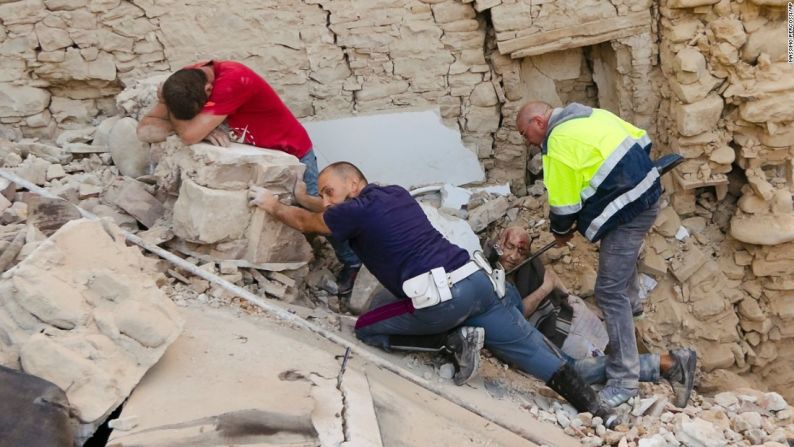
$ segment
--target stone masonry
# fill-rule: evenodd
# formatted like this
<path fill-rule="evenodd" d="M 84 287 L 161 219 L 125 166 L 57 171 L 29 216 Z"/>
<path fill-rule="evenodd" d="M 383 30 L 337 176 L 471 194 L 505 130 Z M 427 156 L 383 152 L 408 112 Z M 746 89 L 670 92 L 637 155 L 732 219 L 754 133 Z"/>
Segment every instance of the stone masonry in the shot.
<path fill-rule="evenodd" d="M 528 152 L 514 125 L 516 110 L 526 99 L 539 98 L 556 105 L 574 101 L 607 108 L 651 132 L 655 154 L 677 152 L 688 160 L 664 181 L 674 213 L 666 210 L 646 244 L 642 268 L 658 277 L 660 286 L 651 298 L 651 318 L 661 346 L 674 342 L 694 343 L 704 357 L 706 370 L 756 373 L 770 386 L 792 399 L 794 350 L 785 343 L 793 335 L 794 269 L 793 165 L 794 153 L 794 65 L 785 63 L 785 0 L 587 0 L 583 2 L 514 0 L 283 0 L 223 2 L 200 0 L 186 4 L 173 1 L 127 0 L 0 0 L 0 137 L 18 141 L 24 137 L 80 142 L 79 133 L 95 125 L 123 174 L 140 176 L 161 156 L 140 145 L 129 152 L 132 121 L 145 111 L 140 102 L 114 96 L 141 79 L 164 75 L 200 58 L 236 59 L 248 64 L 268 80 L 300 119 L 317 119 L 416 107 L 439 107 L 447 125 L 459 128 L 467 145 L 479 156 L 492 182 L 510 181 L 514 193 L 522 196 L 540 174 L 537 156 Z M 60 175 L 35 141 L 24 141 L 31 155 L 19 169 L 39 184 Z M 182 184 L 188 196 L 208 193 L 192 178 Z M 201 228 L 184 226 L 183 237 L 198 239 Z M 125 114 L 125 121 L 102 122 L 102 118 Z M 143 155 L 124 162 L 117 161 L 130 152 Z M 150 93 L 156 80 L 140 87 Z"/>

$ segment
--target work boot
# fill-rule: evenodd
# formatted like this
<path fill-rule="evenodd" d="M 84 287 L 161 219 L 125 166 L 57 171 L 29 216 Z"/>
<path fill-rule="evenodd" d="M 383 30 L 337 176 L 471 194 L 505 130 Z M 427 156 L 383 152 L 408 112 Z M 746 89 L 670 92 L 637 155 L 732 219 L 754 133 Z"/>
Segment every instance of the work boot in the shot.
<path fill-rule="evenodd" d="M 618 415 L 610 408 L 602 404 L 594 390 L 588 385 L 570 363 L 564 363 L 545 384 L 564 398 L 579 412 L 589 412 L 594 415 L 602 418 L 604 426 L 609 429 L 614 428 L 619 422 Z"/>
<path fill-rule="evenodd" d="M 344 265 L 337 278 L 338 294 L 339 296 L 343 295 L 347 295 L 351 293 L 354 286 L 357 275 L 361 267 L 360 263 L 359 265 L 354 266 Z"/>
<path fill-rule="evenodd" d="M 669 381 L 674 391 L 674 405 L 681 408 L 686 407 L 693 389 L 697 362 L 697 355 L 694 350 L 686 348 L 672 350 L 668 353 L 674 358 L 675 364 L 666 372 L 662 374 L 662 377 Z"/>
<path fill-rule="evenodd" d="M 480 351 L 484 344 L 485 330 L 480 327 L 471 327 L 465 326 L 456 329 L 447 336 L 445 346 L 448 351 L 453 354 L 456 371 L 452 379 L 456 385 L 461 386 L 475 376 L 478 370 L 480 361 Z"/>

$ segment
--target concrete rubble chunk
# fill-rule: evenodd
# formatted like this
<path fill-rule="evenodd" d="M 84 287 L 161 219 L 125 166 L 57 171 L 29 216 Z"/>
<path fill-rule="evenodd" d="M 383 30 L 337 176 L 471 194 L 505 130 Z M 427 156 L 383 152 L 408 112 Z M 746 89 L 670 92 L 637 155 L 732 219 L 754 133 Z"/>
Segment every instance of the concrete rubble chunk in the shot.
<path fill-rule="evenodd" d="M 140 141 L 137 136 L 137 121 L 132 118 L 126 117 L 118 120 L 113 126 L 108 135 L 107 145 L 111 154 L 114 163 L 122 174 L 129 177 L 139 177 L 148 174 L 150 161 L 149 152 L 149 145 Z"/>
<path fill-rule="evenodd" d="M 309 261 L 311 249 L 303 234 L 281 223 L 261 209 L 249 207 L 247 197 L 249 185 L 258 185 L 290 198 L 297 178 L 302 177 L 304 166 L 294 157 L 283 152 L 257 148 L 236 143 L 226 149 L 202 143 L 188 147 L 173 139 L 168 142 L 156 174 L 161 180 L 181 178 L 179 194 L 173 208 L 173 230 L 175 235 L 190 244 L 190 250 L 209 254 L 219 260 L 245 261 L 250 266 L 272 263 L 297 262 Z"/>
<path fill-rule="evenodd" d="M 348 307 L 354 315 L 358 315 L 365 312 L 369 309 L 372 298 L 378 290 L 383 288 L 376 278 L 363 266 L 358 274 L 348 302 Z"/>
<path fill-rule="evenodd" d="M 245 319 L 226 309 L 186 308 L 184 312 L 186 323 L 184 336 L 178 338 L 158 364 L 154 366 L 133 392 L 119 418 L 137 417 L 137 423 L 128 431 L 113 430 L 110 444 L 151 444 L 170 445 L 203 443 L 214 445 L 233 443 L 319 445 L 319 433 L 332 430 L 344 439 L 341 429 L 341 413 L 341 392 L 335 388 L 338 365 L 332 353 L 296 338 L 295 334 L 272 322 Z M 325 403 L 317 400 L 319 394 L 338 403 L 338 407 L 324 418 L 314 413 Z M 244 426 L 254 428 L 253 432 L 225 433 L 218 428 L 200 429 L 208 423 L 231 427 Z M 183 425 L 187 430 L 167 429 L 170 424 Z M 179 399 L 172 398 L 174 389 L 183 390 Z M 321 377 L 335 377 L 326 384 Z M 326 393 L 312 393 L 319 388 Z"/>
<path fill-rule="evenodd" d="M 714 129 L 721 116 L 724 104 L 722 98 L 716 94 L 712 94 L 702 100 L 691 104 L 677 104 L 674 108 L 673 114 L 679 131 L 683 136 L 694 136 Z"/>
<path fill-rule="evenodd" d="M 731 219 L 730 230 L 731 236 L 740 241 L 751 244 L 770 246 L 785 243 L 790 241 L 794 241 L 794 216 L 788 215 L 754 215 L 750 216 L 735 217 Z"/>
<path fill-rule="evenodd" d="M 41 88 L 26 86 L 19 86 L 8 83 L 0 82 L 0 117 L 21 117 L 34 115 L 44 110 L 49 105 L 50 99 L 50 93 L 46 90 Z"/>
<path fill-rule="evenodd" d="M 153 196 L 148 192 L 144 184 L 136 180 L 126 177 L 122 178 L 116 179 L 105 192 L 103 196 L 103 200 L 120 208 L 127 212 L 148 228 L 153 227 L 156 221 L 164 214 L 165 210 L 162 204 Z"/>
<path fill-rule="evenodd" d="M 703 419 L 697 418 L 691 419 L 683 413 L 675 425 L 675 433 L 678 440 L 684 444 L 693 447 L 719 447 L 727 444 L 722 431 L 713 424 Z"/>
<path fill-rule="evenodd" d="M 788 407 L 786 400 L 779 394 L 775 392 L 764 393 L 766 394 L 758 401 L 759 406 L 763 408 L 768 411 L 779 411 L 786 410 Z"/>
<path fill-rule="evenodd" d="M 86 427 L 89 435 L 126 397 L 148 369 L 156 362 L 181 331 L 182 321 L 174 305 L 156 285 L 150 263 L 137 248 L 127 247 L 124 238 L 117 228 L 108 221 L 93 221 L 78 219 L 66 223 L 0 280 L 0 289 L 6 299 L 0 302 L 0 321 L 13 322 L 11 326 L 4 324 L 12 351 L 18 355 L 24 371 L 51 381 L 66 391 L 72 410 Z"/>
<path fill-rule="evenodd" d="M 476 232 L 482 231 L 491 223 L 505 215 L 506 212 L 509 207 L 509 203 L 506 197 L 498 197 L 489 201 L 488 201 L 469 212 L 468 222 L 472 229 Z"/>

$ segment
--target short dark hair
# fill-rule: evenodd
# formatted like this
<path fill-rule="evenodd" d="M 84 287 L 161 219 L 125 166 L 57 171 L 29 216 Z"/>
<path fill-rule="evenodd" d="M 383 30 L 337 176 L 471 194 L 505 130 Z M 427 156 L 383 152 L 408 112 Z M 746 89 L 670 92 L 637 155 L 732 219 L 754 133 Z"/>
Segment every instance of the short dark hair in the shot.
<path fill-rule="evenodd" d="M 320 173 L 320 175 L 327 171 L 331 171 L 337 174 L 340 174 L 345 177 L 352 175 L 361 180 L 365 184 L 369 184 L 366 178 L 359 168 L 349 162 L 344 161 L 340 161 L 331 164 L 325 167 Z"/>
<path fill-rule="evenodd" d="M 179 70 L 173 74 L 164 82 L 162 90 L 163 99 L 169 111 L 176 118 L 180 120 L 189 120 L 195 117 L 202 109 L 208 98 L 205 91 L 205 87 L 207 80 L 207 76 L 201 69 L 195 68 L 188 68 Z"/>

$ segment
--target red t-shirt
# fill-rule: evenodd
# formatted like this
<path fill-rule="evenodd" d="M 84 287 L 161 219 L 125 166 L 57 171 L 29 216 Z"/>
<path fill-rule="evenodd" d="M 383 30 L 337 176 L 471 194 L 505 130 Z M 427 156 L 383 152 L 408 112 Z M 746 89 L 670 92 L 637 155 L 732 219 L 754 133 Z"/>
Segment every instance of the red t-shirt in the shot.
<path fill-rule="evenodd" d="M 242 136 L 245 143 L 263 148 L 282 150 L 299 158 L 305 156 L 312 147 L 312 143 L 306 131 L 275 92 L 262 77 L 243 64 L 232 61 L 211 61 L 215 76 L 212 92 L 202 111 L 216 115 L 227 115 L 226 122 L 238 138 Z M 190 66 L 190 68 L 205 65 L 209 62 L 201 62 Z"/>

